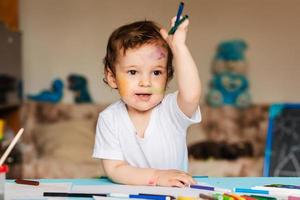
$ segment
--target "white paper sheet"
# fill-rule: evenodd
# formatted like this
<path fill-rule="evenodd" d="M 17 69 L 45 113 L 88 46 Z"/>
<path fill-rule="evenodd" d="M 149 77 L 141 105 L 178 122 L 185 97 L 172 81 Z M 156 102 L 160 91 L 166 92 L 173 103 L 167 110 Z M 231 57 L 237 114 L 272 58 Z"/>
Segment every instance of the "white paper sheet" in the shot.
<path fill-rule="evenodd" d="M 72 183 L 42 183 L 41 182 L 39 186 L 26 185 L 22 184 L 10 183 L 6 183 L 5 186 L 5 199 L 8 200 L 14 200 L 12 199 L 19 200 L 23 200 L 27 199 L 36 200 L 40 200 L 51 199 L 48 197 L 43 197 L 43 193 L 46 192 L 70 192 L 72 185 Z M 57 199 L 67 199 L 65 198 L 54 198 Z"/>

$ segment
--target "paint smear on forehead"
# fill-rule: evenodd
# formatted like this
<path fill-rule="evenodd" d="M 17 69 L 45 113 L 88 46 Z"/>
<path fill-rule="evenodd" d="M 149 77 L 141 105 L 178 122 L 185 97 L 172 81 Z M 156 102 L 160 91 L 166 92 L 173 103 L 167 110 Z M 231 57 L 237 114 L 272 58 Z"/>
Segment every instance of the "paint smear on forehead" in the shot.
<path fill-rule="evenodd" d="M 150 52 L 149 58 L 159 60 L 166 58 L 166 50 L 164 48 L 157 46 L 153 52 L 151 54 Z"/>

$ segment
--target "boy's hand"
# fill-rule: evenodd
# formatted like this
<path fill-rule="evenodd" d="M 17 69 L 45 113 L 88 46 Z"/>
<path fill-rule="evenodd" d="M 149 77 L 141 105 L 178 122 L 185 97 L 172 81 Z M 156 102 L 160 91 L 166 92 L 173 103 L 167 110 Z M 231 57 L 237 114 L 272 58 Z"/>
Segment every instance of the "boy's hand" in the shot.
<path fill-rule="evenodd" d="M 186 37 L 188 28 L 189 20 L 190 19 L 186 19 L 183 23 L 179 25 L 177 29 L 173 35 L 169 35 L 167 30 L 162 28 L 160 31 L 160 33 L 162 36 L 166 41 L 169 45 L 172 50 L 175 48 L 173 47 L 178 47 L 184 45 L 185 45 Z M 175 25 L 176 17 L 173 17 L 171 21 L 171 27 L 173 27 Z"/>
<path fill-rule="evenodd" d="M 196 184 L 196 181 L 188 174 L 182 171 L 176 170 L 157 170 L 155 174 L 156 180 L 156 185 L 161 186 L 171 186 L 180 187 L 184 187 L 188 186 L 192 184 Z"/>

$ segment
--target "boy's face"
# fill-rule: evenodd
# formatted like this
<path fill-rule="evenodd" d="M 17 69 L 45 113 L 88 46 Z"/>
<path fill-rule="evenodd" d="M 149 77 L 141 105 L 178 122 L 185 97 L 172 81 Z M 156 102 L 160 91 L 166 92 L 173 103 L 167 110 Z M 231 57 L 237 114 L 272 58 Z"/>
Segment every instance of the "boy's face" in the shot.
<path fill-rule="evenodd" d="M 117 88 L 123 101 L 127 104 L 129 111 L 135 110 L 138 111 L 147 111 L 160 103 L 164 96 L 167 80 L 167 50 L 160 46 L 153 44 L 147 44 L 134 49 L 128 49 L 124 55 L 122 49 L 120 52 L 115 66 L 116 76 L 114 77 L 111 72 L 107 72 L 107 79 L 110 86 L 114 88 Z"/>

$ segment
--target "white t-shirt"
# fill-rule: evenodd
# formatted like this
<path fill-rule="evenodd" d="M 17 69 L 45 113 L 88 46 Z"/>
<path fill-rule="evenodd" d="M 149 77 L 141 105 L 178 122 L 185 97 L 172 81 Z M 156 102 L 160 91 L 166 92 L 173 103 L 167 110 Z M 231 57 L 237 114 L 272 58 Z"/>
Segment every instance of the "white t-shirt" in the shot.
<path fill-rule="evenodd" d="M 124 102 L 120 100 L 106 108 L 99 116 L 96 130 L 95 143 L 93 155 L 94 158 L 117 160 L 124 160 L 132 166 L 143 168 L 170 169 L 176 169 L 184 171 L 187 171 L 188 167 L 188 159 L 186 141 L 186 135 L 187 129 L 190 125 L 201 121 L 201 116 L 199 107 L 191 118 L 187 117 L 179 108 L 177 102 L 177 92 L 165 96 L 161 103 L 159 104 L 152 110 L 149 122 L 144 134 L 144 138 L 139 137 L 136 133 L 135 128 L 129 116 Z"/>

